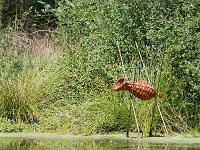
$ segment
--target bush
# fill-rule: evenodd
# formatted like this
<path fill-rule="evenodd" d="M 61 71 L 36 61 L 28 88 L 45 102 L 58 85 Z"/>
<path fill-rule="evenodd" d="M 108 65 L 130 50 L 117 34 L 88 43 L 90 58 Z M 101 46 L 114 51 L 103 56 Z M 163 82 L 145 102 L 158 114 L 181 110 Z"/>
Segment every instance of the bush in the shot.
<path fill-rule="evenodd" d="M 66 1 L 62 0 L 57 2 L 56 8 L 51 9 L 49 5 L 45 5 L 45 11 L 52 13 L 57 17 L 58 21 L 57 23 L 58 27 L 52 38 L 54 38 L 52 49 L 56 48 L 55 51 L 46 51 L 44 47 L 38 47 L 25 38 L 20 39 L 12 37 L 12 30 L 7 33 L 2 35 L 0 50 L 4 57 L 0 59 L 1 71 L 1 81 L 3 86 L 0 88 L 2 105 L 1 109 L 4 116 L 25 121 L 34 120 L 33 118 L 37 118 L 40 122 L 37 130 L 54 130 L 58 131 L 63 129 L 74 133 L 80 133 L 89 134 L 99 132 L 104 132 L 118 130 L 124 130 L 129 123 L 127 115 L 130 98 L 128 94 L 111 92 L 110 88 L 116 79 L 123 76 L 127 76 L 131 79 L 141 79 L 150 80 L 156 90 L 166 93 L 163 101 L 159 101 L 168 130 L 173 131 L 185 131 L 191 128 L 195 128 L 199 129 L 199 107 L 198 102 L 199 96 L 198 87 L 199 83 L 198 62 L 199 46 L 198 42 L 199 36 L 198 31 L 199 13 L 198 2 L 180 1 L 124 1 L 108 1 L 103 2 L 84 0 L 86 1 Z M 135 103 L 138 117 L 141 128 L 144 132 L 148 132 L 151 122 L 151 117 L 154 115 L 154 119 L 153 128 L 159 132 L 163 132 L 162 121 L 157 110 L 155 114 L 152 113 L 154 101 L 144 102 L 136 99 Z M 63 54 L 54 55 L 57 48 L 61 50 Z M 123 65 L 122 66 L 120 52 L 122 56 Z M 135 122 L 132 117 L 130 123 Z M 43 50 L 48 53 L 46 57 L 46 53 L 42 53 Z M 38 42 L 41 46 L 44 42 Z M 41 110 L 37 116 L 38 109 Z M 134 123 L 132 129 L 136 128 Z M 10 47 L 12 51 L 8 51 Z"/>
<path fill-rule="evenodd" d="M 13 123 L 9 120 L 5 118 L 1 118 L 0 116 L 0 132 L 20 132 L 24 129 L 23 128 L 20 124 L 15 124 Z"/>
<path fill-rule="evenodd" d="M 198 19 L 198 4 L 194 2 L 189 3 L 188 1 L 184 2 L 180 1 L 172 2 L 134 1 L 122 1 L 112 1 L 103 3 L 99 2 L 83 1 L 74 1 L 72 2 L 58 1 L 58 8 L 54 10 L 58 18 L 58 33 L 60 37 L 64 37 L 64 41 L 69 45 L 69 49 L 66 53 L 67 58 L 70 60 L 68 65 L 72 74 L 70 78 L 74 84 L 68 90 L 74 89 L 72 93 L 77 96 L 81 93 L 84 93 L 74 101 L 80 104 L 89 98 L 85 96 L 91 89 L 94 91 L 103 90 L 95 83 L 97 76 L 99 81 L 105 83 L 104 89 L 111 85 L 117 77 L 125 76 L 121 64 L 119 54 L 119 50 L 121 51 L 125 68 L 129 77 L 132 78 L 135 74 L 137 79 L 145 79 L 147 78 L 144 66 L 141 62 L 138 52 L 139 51 L 146 66 L 147 72 L 152 83 L 156 85 L 156 89 L 161 89 L 166 92 L 166 97 L 161 106 L 167 110 L 175 103 L 174 111 L 180 110 L 181 118 L 175 115 L 171 118 L 166 111 L 164 118 L 169 121 L 169 128 L 171 127 L 170 122 L 178 122 L 179 126 L 183 122 L 187 124 L 183 130 L 187 130 L 191 124 L 188 120 L 191 113 L 197 115 L 196 107 L 191 111 L 194 100 L 198 101 L 198 91 L 194 90 L 198 88 L 197 60 L 198 48 L 198 29 L 197 25 Z M 148 106 L 137 101 L 135 105 L 144 105 L 143 109 L 139 113 L 144 114 Z M 182 67 L 175 65 L 187 61 Z M 158 114 L 155 122 L 160 123 Z M 190 93 L 190 96 L 186 96 L 184 93 Z M 180 52 L 185 57 L 180 57 Z M 187 71 L 192 73 L 188 76 Z M 190 43 L 196 43 L 194 46 Z M 170 95 L 174 92 L 173 97 Z M 181 44 L 185 41 L 185 45 Z M 136 74 L 134 72 L 136 67 Z M 195 32 L 195 37 L 193 36 Z"/>

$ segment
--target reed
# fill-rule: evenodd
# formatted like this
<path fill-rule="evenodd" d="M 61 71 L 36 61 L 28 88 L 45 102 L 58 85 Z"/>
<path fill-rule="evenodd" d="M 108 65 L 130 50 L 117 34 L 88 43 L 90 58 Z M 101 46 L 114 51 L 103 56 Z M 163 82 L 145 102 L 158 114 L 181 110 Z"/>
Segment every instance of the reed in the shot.
<path fill-rule="evenodd" d="M 90 1 L 75 1 L 71 2 L 59 1 L 57 9 L 51 10 L 57 16 L 58 28 L 49 36 L 38 37 L 30 35 L 24 32 L 16 31 L 11 27 L 0 35 L 0 72 L 0 112 L 1 116 L 16 122 L 21 122 L 30 123 L 31 125 L 25 127 L 25 130 L 49 131 L 70 132 L 76 134 L 87 134 L 115 131 L 124 131 L 129 124 L 128 113 L 130 98 L 128 93 L 116 93 L 111 91 L 111 86 L 117 78 L 124 76 L 124 69 L 129 79 L 147 79 L 147 75 L 157 91 L 162 91 L 165 95 L 164 100 L 159 100 L 160 108 L 164 118 L 167 130 L 171 133 L 174 131 L 186 131 L 193 129 L 199 130 L 199 118 L 198 91 L 198 73 L 197 60 L 198 44 L 190 44 L 193 43 L 198 43 L 198 35 L 192 33 L 196 33 L 198 16 L 191 16 L 190 11 L 184 12 L 192 17 L 190 20 L 179 11 L 179 3 L 174 3 L 172 8 L 167 3 L 144 1 L 111 1 L 103 3 L 99 2 L 93 3 Z M 135 103 L 138 119 L 138 123 L 146 135 L 151 126 L 151 121 L 153 101 L 143 102 L 136 99 Z M 164 129 L 162 125 L 162 120 L 159 115 L 159 111 L 155 111 L 154 121 L 152 127 L 155 132 L 163 133 Z M 194 12 L 197 5 L 192 6 L 184 2 L 184 6 Z M 133 116 L 130 120 L 132 130 L 136 129 Z M 138 49 L 143 61 L 138 56 Z M 190 24 L 192 18 L 195 24 Z M 121 58 L 123 58 L 123 67 L 121 64 Z M 189 24 L 191 31 L 187 29 Z M 183 42 L 187 43 L 185 48 Z M 181 15 L 182 19 L 178 19 Z M 186 51 L 187 48 L 191 50 Z"/>
<path fill-rule="evenodd" d="M 58 82 L 54 82 L 57 79 L 58 71 L 55 65 L 57 63 L 57 59 L 58 55 L 53 52 L 52 45 L 49 40 L 44 38 L 39 41 L 42 43 L 38 43 L 39 40 L 35 39 L 31 39 L 27 37 L 25 33 L 24 34 L 11 31 L 6 31 L 8 32 L 2 34 L 2 38 L 1 42 L 2 44 L 0 49 L 3 56 L 0 60 L 1 69 L 0 74 L 1 75 L 0 82 L 1 82 L 0 89 L 0 100 L 1 106 L 0 108 L 1 116 L 6 117 L 12 120 L 12 119 L 18 122 L 37 122 L 38 104 L 51 90 L 53 86 Z"/>

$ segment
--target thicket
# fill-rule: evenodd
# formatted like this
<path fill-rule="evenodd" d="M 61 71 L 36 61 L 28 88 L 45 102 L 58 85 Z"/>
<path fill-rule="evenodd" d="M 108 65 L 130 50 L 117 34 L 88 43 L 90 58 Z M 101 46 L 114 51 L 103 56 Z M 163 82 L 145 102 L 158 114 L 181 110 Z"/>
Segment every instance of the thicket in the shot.
<path fill-rule="evenodd" d="M 55 17 L 54 23 L 56 28 L 51 35 L 42 34 L 42 38 L 37 39 L 33 36 L 29 36 L 25 34 L 26 28 L 24 20 L 17 32 L 12 27 L 7 27 L 1 35 L 0 46 L 1 57 L 0 62 L 1 69 L 0 76 L 0 111 L 3 117 L 18 122 L 23 122 L 31 124 L 31 130 L 48 131 L 57 131 L 87 134 L 120 130 L 124 130 L 131 123 L 132 128 L 135 129 L 134 118 L 128 119 L 128 113 L 130 98 L 128 93 L 124 92 L 118 93 L 111 91 L 111 86 L 117 78 L 124 76 L 124 67 L 127 75 L 130 79 L 147 79 L 147 74 L 155 88 L 165 94 L 164 99 L 159 101 L 166 125 L 169 131 L 177 131 L 200 130 L 200 120 L 199 103 L 200 95 L 199 91 L 200 79 L 199 65 L 200 13 L 199 7 L 200 3 L 197 1 L 183 1 L 179 0 L 173 1 L 151 1 L 129 0 L 123 1 L 119 0 L 113 1 L 89 1 L 91 0 L 80 1 L 76 0 L 72 1 L 58 0 L 53 3 L 37 2 L 37 9 L 42 8 L 42 14 L 48 14 Z M 154 100 L 146 102 L 140 101 L 136 99 L 135 104 L 140 127 L 146 134 L 149 130 L 151 122 L 152 111 Z M 161 119 L 157 110 L 154 116 L 154 120 L 153 127 L 155 132 L 164 132 Z M 123 60 L 123 66 L 121 62 L 120 52 Z M 27 16 L 34 15 L 30 11 Z M 141 60 L 139 53 L 142 55 L 143 64 Z M 26 130 L 27 126 L 23 128 Z"/>

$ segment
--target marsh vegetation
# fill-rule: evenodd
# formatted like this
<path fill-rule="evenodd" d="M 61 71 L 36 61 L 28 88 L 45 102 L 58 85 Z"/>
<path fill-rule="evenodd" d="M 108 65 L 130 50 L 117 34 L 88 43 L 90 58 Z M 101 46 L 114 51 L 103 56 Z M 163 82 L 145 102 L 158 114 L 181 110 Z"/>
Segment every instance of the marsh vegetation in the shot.
<path fill-rule="evenodd" d="M 111 88 L 116 79 L 124 76 L 124 68 L 129 79 L 146 79 L 148 74 L 149 78 L 155 89 L 164 93 L 164 99 L 158 101 L 169 133 L 178 132 L 198 132 L 200 128 L 200 67 L 200 4 L 197 0 L 192 1 L 188 0 L 164 1 L 114 0 L 104 1 L 78 0 L 68 1 L 62 0 L 36 1 L 20 1 L 2 0 L 0 4 L 1 13 L 0 34 L 0 128 L 0 132 L 32 131 L 69 133 L 86 135 L 116 131 L 124 131 L 130 123 L 133 132 L 136 128 L 133 116 L 130 121 L 128 116 L 130 97 L 127 92 L 112 92 Z M 147 135 L 151 124 L 152 110 L 154 101 L 141 101 L 136 98 L 135 103 L 139 123 L 142 130 Z M 153 130 L 157 133 L 163 133 L 164 129 L 158 111 L 154 115 Z M 124 65 L 122 67 L 119 51 L 120 50 Z M 138 50 L 144 60 L 142 65 Z"/>

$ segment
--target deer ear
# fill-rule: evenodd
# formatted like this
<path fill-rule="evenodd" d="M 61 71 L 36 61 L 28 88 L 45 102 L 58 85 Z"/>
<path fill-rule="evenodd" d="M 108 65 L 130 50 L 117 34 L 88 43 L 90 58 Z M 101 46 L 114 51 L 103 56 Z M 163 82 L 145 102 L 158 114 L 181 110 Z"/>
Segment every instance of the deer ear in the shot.
<path fill-rule="evenodd" d="M 121 82 L 122 83 L 128 81 L 128 79 L 124 77 L 120 78 L 114 83 Z"/>
<path fill-rule="evenodd" d="M 116 91 L 121 90 L 121 89 L 123 86 L 128 80 L 128 79 L 123 77 L 123 78 L 118 79 L 115 83 L 112 88 L 112 90 Z"/>

